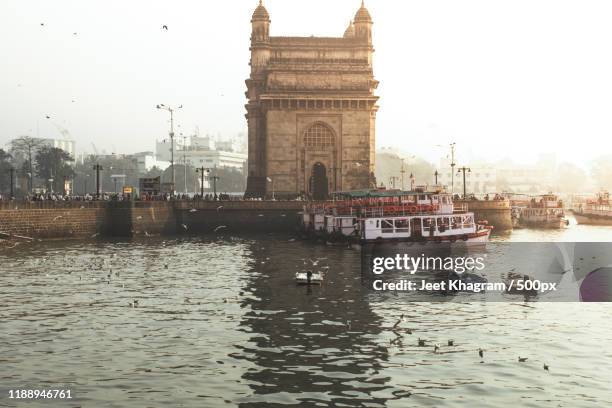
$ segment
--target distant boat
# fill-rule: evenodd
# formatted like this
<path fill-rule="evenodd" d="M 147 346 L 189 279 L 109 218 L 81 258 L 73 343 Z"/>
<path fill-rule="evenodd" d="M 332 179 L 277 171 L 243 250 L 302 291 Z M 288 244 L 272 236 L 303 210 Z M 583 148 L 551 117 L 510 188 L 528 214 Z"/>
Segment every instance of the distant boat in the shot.
<path fill-rule="evenodd" d="M 563 202 L 554 194 L 546 194 L 539 197 L 539 200 L 532 198 L 527 207 L 520 209 L 520 217 L 518 221 L 521 226 L 528 227 L 542 228 L 561 229 L 569 224 L 564 212 Z"/>
<path fill-rule="evenodd" d="M 321 285 L 323 280 L 323 274 L 319 272 L 314 273 L 310 272 L 310 278 L 309 276 L 309 272 L 297 272 L 295 275 L 296 283 L 302 285 Z"/>
<path fill-rule="evenodd" d="M 612 205 L 609 194 L 608 192 L 602 192 L 597 194 L 596 200 L 587 200 L 585 204 L 580 204 L 571 211 L 579 224 L 596 225 L 612 225 Z"/>

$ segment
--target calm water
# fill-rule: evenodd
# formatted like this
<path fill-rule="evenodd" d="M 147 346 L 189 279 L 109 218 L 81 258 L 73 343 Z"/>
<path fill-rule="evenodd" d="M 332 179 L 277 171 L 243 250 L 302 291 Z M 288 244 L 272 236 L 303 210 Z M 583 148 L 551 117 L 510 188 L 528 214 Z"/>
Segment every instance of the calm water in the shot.
<path fill-rule="evenodd" d="M 0 251 L 0 368 L 1 406 L 73 406 L 106 407 L 188 406 L 209 407 L 232 405 L 248 407 L 293 406 L 434 406 L 439 407 L 474 406 L 610 406 L 612 373 L 611 327 L 612 305 L 567 303 L 411 303 L 401 296 L 376 296 L 362 286 L 358 251 L 294 241 L 284 236 L 268 236 L 257 239 L 226 236 L 163 240 L 159 238 L 133 242 L 55 242 Z M 70 388 L 74 397 L 70 404 L 61 401 L 19 402 L 6 398 L 8 388 Z M 318 266 L 330 266 L 324 286 L 311 288 L 294 286 L 293 273 L 304 268 L 304 258 L 323 258 Z M 542 235 L 531 230 L 523 230 L 499 239 L 525 240 Z M 390 329 L 402 313 L 407 317 L 401 328 L 412 328 L 413 335 L 404 330 L 395 335 Z M 612 237 L 612 230 L 591 228 L 584 240 L 593 234 Z M 418 347 L 418 337 L 428 340 L 427 347 Z M 441 343 L 441 353 L 434 354 L 432 344 Z M 485 349 L 484 359 L 478 358 L 478 347 Z M 517 363 L 518 356 L 529 357 L 526 363 Z M 453 347 L 446 346 L 448 338 L 456 341 Z M 543 371 L 543 363 L 550 364 L 550 372 Z M 137 309 L 129 304 L 138 299 Z"/>

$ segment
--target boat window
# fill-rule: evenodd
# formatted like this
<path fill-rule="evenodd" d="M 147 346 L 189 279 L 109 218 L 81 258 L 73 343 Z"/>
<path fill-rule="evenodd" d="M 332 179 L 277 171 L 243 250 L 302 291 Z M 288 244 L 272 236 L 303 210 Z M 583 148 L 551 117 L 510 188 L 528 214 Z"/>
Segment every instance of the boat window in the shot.
<path fill-rule="evenodd" d="M 453 217 L 452 228 L 456 229 L 461 228 L 462 222 L 461 217 Z"/>
<path fill-rule="evenodd" d="M 408 219 L 397 219 L 396 218 L 395 223 L 396 232 L 408 232 L 409 228 L 409 224 Z"/>
<path fill-rule="evenodd" d="M 385 233 L 393 233 L 394 231 L 394 229 L 393 220 L 382 220 L 382 232 Z"/>

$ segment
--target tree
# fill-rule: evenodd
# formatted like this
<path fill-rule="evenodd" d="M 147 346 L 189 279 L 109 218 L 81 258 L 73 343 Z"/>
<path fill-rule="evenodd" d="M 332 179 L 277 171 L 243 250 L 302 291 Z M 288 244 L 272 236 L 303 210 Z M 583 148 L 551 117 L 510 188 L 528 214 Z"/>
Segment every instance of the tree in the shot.
<path fill-rule="evenodd" d="M 64 181 L 73 177 L 75 173 L 70 164 L 72 157 L 65 151 L 55 147 L 43 146 L 38 151 L 36 158 L 36 175 L 44 180 L 49 180 L 51 191 L 64 191 Z"/>
<path fill-rule="evenodd" d="M 415 185 L 433 184 L 435 168 L 432 164 L 420 158 L 413 157 L 404 161 L 404 189 L 409 190 L 411 186 L 410 174 L 414 176 Z M 401 180 L 402 160 L 395 152 L 377 152 L 376 157 L 376 179 L 386 185 L 390 186 L 388 183 L 391 177 L 396 177 Z M 401 181 L 397 181 L 396 188 L 401 188 Z"/>
<path fill-rule="evenodd" d="M 187 176 L 187 192 L 200 192 L 199 176 L 196 172 L 196 170 L 192 165 L 187 165 L 185 169 L 185 165 L 175 163 L 175 189 L 178 195 L 179 194 L 183 193 L 185 188 L 185 171 Z M 172 178 L 172 168 L 168 167 L 162 174 L 161 178 L 162 182 L 168 180 L 169 183 Z M 160 174 L 156 174 L 153 171 L 154 167 L 147 173 L 152 173 L 151 177 L 156 177 Z"/>
<path fill-rule="evenodd" d="M 10 142 L 11 146 L 11 150 L 15 153 L 20 154 L 24 157 L 27 164 L 28 188 L 29 191 L 32 191 L 33 187 L 33 179 L 34 175 L 33 162 L 33 156 L 39 148 L 43 145 L 43 141 L 37 138 L 33 138 L 29 136 L 21 136 L 21 137 L 14 139 Z"/>
<path fill-rule="evenodd" d="M 0 149 L 0 192 L 10 192 L 10 185 L 11 181 L 10 178 L 11 172 L 11 168 L 13 168 L 12 157 L 11 155 L 2 149 Z"/>

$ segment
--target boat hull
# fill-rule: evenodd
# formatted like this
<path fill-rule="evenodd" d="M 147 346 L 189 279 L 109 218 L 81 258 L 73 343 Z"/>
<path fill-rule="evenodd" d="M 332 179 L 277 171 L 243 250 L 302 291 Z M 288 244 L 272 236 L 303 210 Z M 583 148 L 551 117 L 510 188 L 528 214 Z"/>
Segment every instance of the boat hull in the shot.
<path fill-rule="evenodd" d="M 601 216 L 576 212 L 573 212 L 574 217 L 575 217 L 578 224 L 608 226 L 612 226 L 612 217 Z"/>
<path fill-rule="evenodd" d="M 521 227 L 528 228 L 532 228 L 555 229 L 562 229 L 567 227 L 567 220 L 564 218 L 558 218 L 560 219 L 542 220 L 527 220 L 521 219 L 519 222 Z"/>
<path fill-rule="evenodd" d="M 480 246 L 485 245 L 489 240 L 491 232 L 491 229 L 487 228 L 473 233 L 465 234 L 461 236 L 427 237 L 422 237 L 421 239 L 407 238 L 382 238 L 371 240 L 360 239 L 360 244 L 381 243 L 409 243 L 413 245 L 420 245 L 433 247 L 448 246 Z"/>

